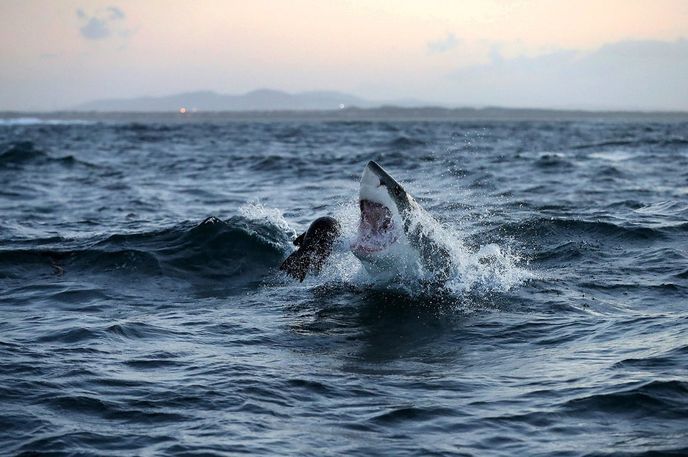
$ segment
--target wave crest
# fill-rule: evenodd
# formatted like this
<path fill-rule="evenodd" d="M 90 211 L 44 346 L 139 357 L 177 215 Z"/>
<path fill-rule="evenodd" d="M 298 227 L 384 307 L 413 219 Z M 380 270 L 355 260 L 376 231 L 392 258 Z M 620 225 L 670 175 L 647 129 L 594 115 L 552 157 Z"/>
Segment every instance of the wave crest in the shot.
<path fill-rule="evenodd" d="M 36 269 L 61 275 L 110 273 L 117 272 L 129 277 L 134 274 L 140 277 L 153 276 L 167 276 L 195 283 L 225 282 L 228 287 L 242 287 L 258 282 L 278 265 L 290 238 L 283 228 L 265 220 L 257 221 L 241 216 L 236 216 L 224 221 L 211 216 L 195 226 L 182 225 L 161 231 L 129 234 L 116 234 L 99 241 L 86 243 L 71 250 L 29 249 L 0 250 L 0 277 L 20 278 L 27 274 L 34 274 Z"/>

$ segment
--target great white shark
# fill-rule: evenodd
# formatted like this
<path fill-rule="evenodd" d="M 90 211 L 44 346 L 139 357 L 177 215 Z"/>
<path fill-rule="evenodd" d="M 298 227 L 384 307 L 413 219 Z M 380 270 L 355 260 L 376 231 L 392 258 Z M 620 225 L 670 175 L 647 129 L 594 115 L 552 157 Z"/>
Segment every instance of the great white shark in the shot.
<path fill-rule="evenodd" d="M 449 278 L 451 271 L 451 256 L 448 247 L 436 233 L 439 223 L 386 171 L 374 161 L 370 161 L 364 169 L 360 183 L 359 196 L 360 217 L 356 235 L 350 242 L 350 250 L 358 258 L 369 273 L 377 277 L 391 278 L 412 275 L 428 280 L 444 282 Z M 333 217 L 322 217 L 313 222 L 307 232 L 299 236 L 293 243 L 300 248 L 283 261 L 280 269 L 302 282 L 309 271 L 318 272 L 332 251 L 335 242 L 341 234 L 340 224 Z"/>

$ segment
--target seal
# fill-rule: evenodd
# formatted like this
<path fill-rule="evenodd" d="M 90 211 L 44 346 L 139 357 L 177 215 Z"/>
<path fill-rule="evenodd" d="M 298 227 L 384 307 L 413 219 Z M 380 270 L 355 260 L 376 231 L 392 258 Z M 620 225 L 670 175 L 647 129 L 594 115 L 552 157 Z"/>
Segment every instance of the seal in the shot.
<path fill-rule="evenodd" d="M 305 278 L 309 271 L 319 272 L 326 259 L 331 254 L 333 245 L 335 241 L 341 234 L 341 227 L 338 221 L 332 217 L 326 216 L 319 218 L 312 222 L 308 230 L 296 238 L 292 243 L 299 248 L 286 258 L 280 266 L 280 270 L 284 271 L 290 276 L 302 282 Z"/>

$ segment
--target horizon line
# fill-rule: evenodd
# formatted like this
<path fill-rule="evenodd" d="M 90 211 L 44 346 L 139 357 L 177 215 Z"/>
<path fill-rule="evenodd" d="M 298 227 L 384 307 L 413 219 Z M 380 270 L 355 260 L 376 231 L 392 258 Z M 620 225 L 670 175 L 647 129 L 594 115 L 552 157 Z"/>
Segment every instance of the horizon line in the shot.
<path fill-rule="evenodd" d="M 209 109 L 183 110 L 89 110 L 69 109 L 35 110 L 0 109 L 0 115 L 4 116 L 25 115 L 45 115 L 49 114 L 66 115 L 76 114 L 85 115 L 124 115 L 128 114 L 137 115 L 151 114 L 158 115 L 173 115 L 183 117 L 190 117 L 208 115 L 219 115 L 223 114 L 237 116 L 244 115 L 290 115 L 307 114 L 314 115 L 321 114 L 326 115 L 352 113 L 370 113 L 390 111 L 405 113 L 410 113 L 419 111 L 451 114 L 469 113 L 473 112 L 484 113 L 491 111 L 496 113 L 501 112 L 542 113 L 582 114 L 599 115 L 620 115 L 624 114 L 637 115 L 688 115 L 688 110 L 672 109 L 638 108 L 601 108 L 589 107 L 585 108 L 535 107 L 520 106 L 516 107 L 497 105 L 473 106 L 469 105 L 459 106 L 453 106 L 432 104 L 412 106 L 405 106 L 390 104 L 380 104 L 379 106 L 361 107 L 355 105 L 329 109 L 261 109 L 257 110 L 245 109 L 231 109 L 217 110 Z"/>

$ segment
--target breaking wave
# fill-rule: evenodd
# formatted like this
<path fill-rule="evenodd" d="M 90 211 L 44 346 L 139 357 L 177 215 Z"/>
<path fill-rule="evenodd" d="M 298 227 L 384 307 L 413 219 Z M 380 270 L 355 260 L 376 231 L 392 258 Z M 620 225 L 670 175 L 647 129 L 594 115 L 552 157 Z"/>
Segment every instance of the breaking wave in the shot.
<path fill-rule="evenodd" d="M 0 169 L 7 167 L 13 169 L 29 164 L 47 164 L 52 163 L 67 166 L 78 164 L 92 166 L 92 164 L 81 161 L 71 155 L 62 156 L 56 157 L 51 155 L 39 148 L 32 141 L 19 141 L 21 142 L 12 143 L 5 147 L 0 149 Z"/>
<path fill-rule="evenodd" d="M 0 250 L 0 277 L 19 278 L 27 274 L 52 273 L 63 277 L 117 273 L 126 276 L 147 277 L 166 276 L 194 283 L 223 282 L 230 286 L 241 287 L 257 283 L 279 264 L 289 240 L 283 228 L 266 221 L 244 216 L 235 216 L 225 221 L 212 217 L 192 226 L 185 224 L 161 231 L 127 234 L 115 234 L 100 240 L 92 240 L 68 250 L 60 249 L 10 249 Z"/>

